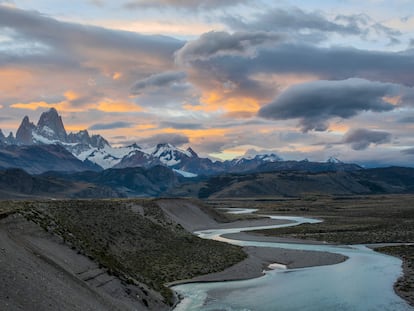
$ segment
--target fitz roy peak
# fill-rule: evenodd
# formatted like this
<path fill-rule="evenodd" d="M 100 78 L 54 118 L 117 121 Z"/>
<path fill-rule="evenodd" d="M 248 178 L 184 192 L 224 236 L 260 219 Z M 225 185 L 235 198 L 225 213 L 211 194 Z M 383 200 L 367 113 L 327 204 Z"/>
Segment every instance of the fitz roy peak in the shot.
<path fill-rule="evenodd" d="M 237 173 L 259 170 L 276 169 L 295 169 L 300 162 L 300 170 L 304 169 L 303 162 L 289 161 L 289 166 L 285 166 L 283 160 L 275 154 L 260 154 L 253 156 L 248 156 L 228 161 L 213 161 L 208 158 L 200 158 L 194 150 L 190 148 L 185 150 L 168 143 L 160 143 L 152 147 L 144 148 L 136 144 L 117 148 L 112 147 L 106 139 L 100 135 L 90 135 L 87 130 L 82 130 L 76 133 L 67 133 L 61 118 L 55 108 L 51 109 L 41 114 L 37 125 L 31 122 L 27 116 L 24 117 L 14 137 L 11 132 L 7 138 L 0 129 L 0 161 L 2 156 L 1 151 L 5 151 L 3 155 L 4 160 L 0 164 L 5 163 L 4 167 L 16 167 L 17 164 L 9 165 L 8 154 L 21 152 L 15 148 L 23 148 L 26 155 L 30 155 L 30 146 L 47 146 L 58 145 L 63 148 L 52 150 L 52 154 L 56 155 L 57 150 L 67 152 L 80 162 L 84 163 L 84 167 L 96 169 L 106 169 L 113 168 L 120 169 L 134 167 L 150 168 L 159 165 L 168 167 L 184 177 L 194 177 L 198 175 L 212 175 L 226 172 Z M 361 168 L 356 165 L 343 163 L 335 159 L 337 161 L 330 160 L 329 170 L 352 170 Z M 61 170 L 65 170 L 65 163 L 62 162 Z M 38 167 L 36 172 L 42 172 L 42 168 Z M 31 161 L 28 161 L 24 167 L 26 169 Z M 82 165 L 78 164 L 77 169 L 82 169 Z M 33 159 L 33 164 L 38 160 Z"/>

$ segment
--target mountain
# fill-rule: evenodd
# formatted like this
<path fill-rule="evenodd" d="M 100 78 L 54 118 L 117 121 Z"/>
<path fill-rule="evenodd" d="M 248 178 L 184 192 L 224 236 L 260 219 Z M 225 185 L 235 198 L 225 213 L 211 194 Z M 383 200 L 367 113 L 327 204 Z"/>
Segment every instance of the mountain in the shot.
<path fill-rule="evenodd" d="M 44 198 L 99 198 L 120 197 L 120 194 L 108 187 L 82 182 L 74 182 L 63 178 L 59 178 L 48 176 L 33 176 L 20 169 L 7 169 L 3 170 L 0 170 L 0 199 L 27 198 L 33 198 L 37 197 Z"/>
<path fill-rule="evenodd" d="M 50 110 L 42 114 L 38 122 L 37 126 L 35 130 L 44 137 L 48 138 L 50 140 L 55 140 L 63 142 L 67 142 L 67 134 L 63 124 L 61 116 L 59 116 L 55 108 L 51 108 Z"/>
<path fill-rule="evenodd" d="M 257 154 L 253 156 L 246 155 L 243 157 L 231 160 L 227 162 L 227 171 L 232 172 L 238 173 L 251 171 L 255 170 L 260 166 L 267 163 L 271 163 L 278 162 L 282 161 L 282 158 L 273 153 L 266 153 L 264 154 Z"/>
<path fill-rule="evenodd" d="M 81 161 L 75 157 L 61 145 L 25 145 L 21 146 L 17 145 L 7 145 L 0 148 L 0 167 L 7 168 L 20 168 L 31 174 L 38 174 L 47 171 L 65 171 L 72 172 L 90 170 L 100 170 L 101 168 L 88 161 Z"/>
<path fill-rule="evenodd" d="M 348 171 L 330 171 L 320 172 L 298 171 L 277 171 L 260 173 L 240 174 L 225 174 L 213 177 L 198 184 L 198 197 L 203 198 L 261 197 L 272 196 L 283 196 L 294 197 L 312 195 L 351 195 L 376 194 L 414 193 L 414 168 L 391 167 L 389 168 L 383 168 Z M 183 186 L 190 190 L 187 185 L 183 185 L 174 190 L 182 195 Z M 197 189 L 197 185 L 192 185 L 191 190 Z"/>
<path fill-rule="evenodd" d="M 326 172 L 347 171 L 351 171 L 362 170 L 363 168 L 356 164 L 352 164 L 344 163 L 338 160 L 334 162 L 329 160 L 326 162 L 313 162 L 306 160 L 301 161 L 285 161 L 269 162 L 258 165 L 255 170 L 257 172 L 287 171 L 294 171 L 315 172 Z"/>
<path fill-rule="evenodd" d="M 98 172 L 89 171 L 70 174 L 61 174 L 54 172 L 49 172 L 42 175 L 44 177 L 56 178 L 69 180 L 72 182 L 84 182 L 101 187 L 107 187 L 122 196 L 159 196 L 178 185 L 179 181 L 176 174 L 170 169 L 161 165 L 148 168 L 137 167 L 133 168 L 113 169 L 108 169 L 104 171 Z"/>
<path fill-rule="evenodd" d="M 75 164 L 74 159 L 69 159 L 66 153 L 59 156 L 65 160 L 58 163 L 56 158 L 50 164 L 40 159 L 42 164 L 32 162 L 35 168 L 31 168 L 28 162 L 23 162 L 3 155 L 3 167 L 19 167 L 31 172 L 39 172 L 55 168 L 61 171 L 79 171 L 83 168 L 96 170 L 100 168 L 107 169 L 114 168 L 119 169 L 131 167 L 149 168 L 160 165 L 170 168 L 185 177 L 194 177 L 200 175 L 210 176 L 225 173 L 239 173 L 296 170 L 311 172 L 334 171 L 348 171 L 362 169 L 354 164 L 346 164 L 332 157 L 325 163 L 302 161 L 284 161 L 277 155 L 271 152 L 263 151 L 259 153 L 254 150 L 248 150 L 244 156 L 233 160 L 221 161 L 213 161 L 208 158 L 200 158 L 192 148 L 182 149 L 168 143 L 161 143 L 153 147 L 142 147 L 135 144 L 124 147 L 113 148 L 106 139 L 100 135 L 90 135 L 87 130 L 82 130 L 76 133 L 67 133 L 62 119 L 56 109 L 52 108 L 42 113 L 36 126 L 26 115 L 22 121 L 16 133 L 16 138 L 11 134 L 6 138 L 0 129 L 0 148 L 6 154 L 12 151 L 8 146 L 17 146 L 21 148 L 14 148 L 12 152 L 25 154 L 28 160 L 38 161 L 35 153 L 31 159 L 26 146 L 45 146 L 58 145 L 70 153 L 84 164 Z M 32 152 L 39 152 L 35 147 Z"/>
<path fill-rule="evenodd" d="M 8 136 L 6 137 L 3 133 L 1 129 L 0 130 L 0 146 L 3 145 L 11 145 L 16 144 L 15 137 L 14 139 L 13 133 L 10 132 Z"/>
<path fill-rule="evenodd" d="M 93 148 L 100 149 L 110 145 L 101 135 L 94 135 L 90 136 L 87 130 L 83 130 L 76 133 L 67 134 L 61 117 L 58 113 L 56 109 L 53 108 L 41 114 L 37 125 L 31 122 L 27 116 L 24 117 L 16 133 L 15 145 L 39 145 L 44 144 L 49 145 L 54 144 L 58 144 L 63 146 L 77 157 L 83 153 L 95 149 Z"/>

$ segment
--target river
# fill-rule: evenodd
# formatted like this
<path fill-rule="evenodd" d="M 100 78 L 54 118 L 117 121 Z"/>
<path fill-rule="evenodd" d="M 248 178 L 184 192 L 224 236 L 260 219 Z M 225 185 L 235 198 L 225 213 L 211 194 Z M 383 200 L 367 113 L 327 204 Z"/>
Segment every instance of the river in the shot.
<path fill-rule="evenodd" d="M 325 251 L 344 255 L 350 258 L 344 262 L 334 265 L 295 269 L 278 269 L 267 271 L 263 277 L 240 281 L 183 284 L 172 287 L 183 299 L 173 311 L 203 310 L 216 311 L 222 310 L 235 311 L 291 311 L 295 310 L 318 311 L 330 310 L 341 311 L 404 311 L 414 310 L 403 299 L 396 295 L 393 289 L 393 284 L 402 273 L 401 259 L 375 252 L 363 245 L 341 246 L 241 241 L 221 237 L 226 234 L 262 229 L 278 228 L 297 225 L 304 223 L 317 223 L 321 220 L 298 217 L 263 215 L 275 219 L 290 220 L 289 224 L 255 227 L 212 230 L 206 230 L 194 232 L 202 238 L 218 240 L 237 245 L 246 246 L 273 247 L 300 250 Z M 249 209 L 242 209 L 232 213 L 248 213 Z"/>

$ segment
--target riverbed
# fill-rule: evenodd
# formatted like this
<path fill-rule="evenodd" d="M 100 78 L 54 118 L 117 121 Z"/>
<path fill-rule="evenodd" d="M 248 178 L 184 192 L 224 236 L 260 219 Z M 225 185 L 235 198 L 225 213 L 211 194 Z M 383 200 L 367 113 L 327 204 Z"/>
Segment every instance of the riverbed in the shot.
<path fill-rule="evenodd" d="M 403 311 L 414 310 L 405 301 L 394 293 L 393 284 L 402 273 L 401 260 L 394 257 L 378 253 L 362 245 L 343 246 L 245 241 L 230 239 L 224 235 L 254 230 L 278 228 L 306 223 L 315 223 L 321 220 L 300 217 L 278 216 L 267 216 L 276 219 L 287 220 L 291 223 L 278 225 L 197 231 L 196 234 L 203 238 L 218 240 L 242 246 L 271 247 L 289 249 L 329 252 L 349 257 L 345 262 L 334 265 L 295 269 L 287 269 L 282 265 L 274 265 L 274 270 L 266 271 L 264 276 L 249 280 L 225 282 L 192 283 L 171 287 L 183 298 L 174 311 L 191 310 L 256 310 L 260 311 L 279 310 L 304 310 L 317 311 L 324 310 L 363 311 L 376 310 Z"/>

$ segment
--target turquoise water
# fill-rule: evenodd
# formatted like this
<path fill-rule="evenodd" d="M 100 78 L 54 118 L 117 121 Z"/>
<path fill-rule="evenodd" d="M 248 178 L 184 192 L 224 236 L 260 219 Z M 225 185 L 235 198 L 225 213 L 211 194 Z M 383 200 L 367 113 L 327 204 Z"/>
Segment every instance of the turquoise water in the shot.
<path fill-rule="evenodd" d="M 262 277 L 250 280 L 228 282 L 194 283 L 175 286 L 172 288 L 184 298 L 174 311 L 191 310 L 240 310 L 274 311 L 300 310 L 319 311 L 323 310 L 354 311 L 403 311 L 414 310 L 402 299 L 396 295 L 393 289 L 393 284 L 402 273 L 401 261 L 397 258 L 377 253 L 363 246 L 346 246 L 342 247 L 325 245 L 312 245 L 243 241 L 232 240 L 220 237 L 222 234 L 266 228 L 275 228 L 295 225 L 307 222 L 314 223 L 320 221 L 299 217 L 273 217 L 271 218 L 291 220 L 295 224 L 289 224 L 249 228 L 210 230 L 196 232 L 200 237 L 225 241 L 236 245 L 272 247 L 301 250 L 327 251 L 342 254 L 350 258 L 344 262 L 335 265 L 297 269 L 282 269 L 269 271 Z"/>

